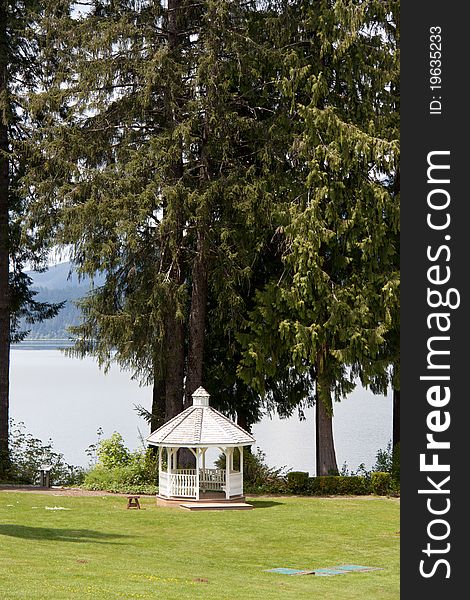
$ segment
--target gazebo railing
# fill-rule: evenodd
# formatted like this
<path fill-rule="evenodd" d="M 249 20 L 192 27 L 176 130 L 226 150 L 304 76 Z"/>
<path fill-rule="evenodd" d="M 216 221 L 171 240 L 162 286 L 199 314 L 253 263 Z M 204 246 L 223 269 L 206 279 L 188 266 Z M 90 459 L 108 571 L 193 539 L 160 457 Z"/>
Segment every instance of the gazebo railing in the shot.
<path fill-rule="evenodd" d="M 159 494 L 163 496 L 167 496 L 168 497 L 170 495 L 168 485 L 169 481 L 167 472 L 163 471 L 159 471 L 159 483 L 158 481 L 159 488 Z"/>
<path fill-rule="evenodd" d="M 169 473 L 166 471 L 159 472 L 159 493 L 164 496 L 169 497 L 173 496 L 178 497 L 189 497 L 193 498 L 197 497 L 197 471 L 194 469 L 179 469 L 175 472 Z M 223 469 L 201 469 L 199 472 L 199 489 L 202 491 L 221 491 L 225 489 L 226 483 L 226 471 Z"/>
<path fill-rule="evenodd" d="M 232 495 L 243 495 L 243 480 L 241 472 L 232 472 L 230 475 L 230 491 Z"/>
<path fill-rule="evenodd" d="M 226 483 L 226 471 L 222 469 L 207 469 L 200 471 L 199 482 L 201 490 L 211 490 L 215 491 L 224 490 Z"/>
<path fill-rule="evenodd" d="M 191 469 L 185 469 L 184 472 L 170 473 L 169 488 L 170 496 L 185 497 L 196 497 L 197 493 L 197 480 L 196 473 L 190 473 Z"/>

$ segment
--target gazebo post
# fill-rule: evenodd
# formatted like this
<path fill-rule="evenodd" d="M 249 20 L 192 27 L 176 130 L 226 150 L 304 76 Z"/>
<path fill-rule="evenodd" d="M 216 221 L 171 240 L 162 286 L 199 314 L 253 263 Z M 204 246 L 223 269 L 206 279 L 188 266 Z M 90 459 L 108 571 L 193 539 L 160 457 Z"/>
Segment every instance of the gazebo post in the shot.
<path fill-rule="evenodd" d="M 238 448 L 240 457 L 240 466 L 239 466 L 241 481 L 241 493 L 243 497 L 243 458 L 244 450 L 243 446 L 242 446 Z"/>
<path fill-rule="evenodd" d="M 226 458 L 226 491 L 225 489 L 226 495 L 226 500 L 230 499 L 230 479 L 231 463 L 231 459 L 232 449 L 227 447 L 225 450 Z"/>
<path fill-rule="evenodd" d="M 207 448 L 203 448 L 201 449 L 202 457 L 202 477 L 204 483 L 206 480 L 206 465 L 205 461 L 206 453 Z M 203 491 L 205 491 L 205 487 L 203 487 Z"/>
<path fill-rule="evenodd" d="M 172 448 L 167 448 L 167 497 L 169 497 L 172 495 L 171 476 L 171 472 L 172 452 Z"/>
<path fill-rule="evenodd" d="M 195 484 L 196 492 L 196 501 L 199 501 L 200 494 L 199 483 L 200 461 L 200 449 L 196 447 L 196 486 Z"/>
<path fill-rule="evenodd" d="M 162 448 L 160 445 L 158 448 L 158 473 L 159 491 L 160 489 L 161 482 L 162 464 Z"/>

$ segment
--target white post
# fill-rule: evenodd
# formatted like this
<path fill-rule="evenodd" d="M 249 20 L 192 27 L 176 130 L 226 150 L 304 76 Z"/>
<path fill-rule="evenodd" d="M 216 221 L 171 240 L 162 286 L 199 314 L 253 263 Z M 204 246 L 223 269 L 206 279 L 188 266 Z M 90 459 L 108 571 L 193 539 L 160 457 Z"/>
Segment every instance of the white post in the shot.
<path fill-rule="evenodd" d="M 226 495 L 226 499 L 230 499 L 230 482 L 231 460 L 232 450 L 231 448 L 227 448 L 225 449 L 226 459 L 226 489 L 225 491 Z"/>
<path fill-rule="evenodd" d="M 199 501 L 199 481 L 200 461 L 200 449 L 196 447 L 196 484 L 195 482 L 196 490 L 196 501 Z"/>
<path fill-rule="evenodd" d="M 241 493 L 243 497 L 243 461 L 244 449 L 243 447 L 239 447 L 240 459 L 240 468 L 241 488 Z"/>
<path fill-rule="evenodd" d="M 172 495 L 171 476 L 171 472 L 172 452 L 172 448 L 167 448 L 167 497 L 169 497 Z"/>
<path fill-rule="evenodd" d="M 206 466 L 205 457 L 207 449 L 208 448 L 203 448 L 205 449 L 201 449 L 202 455 L 202 464 L 203 480 L 205 483 L 206 479 Z M 204 483 L 203 491 L 204 489 L 204 492 L 206 488 Z"/>

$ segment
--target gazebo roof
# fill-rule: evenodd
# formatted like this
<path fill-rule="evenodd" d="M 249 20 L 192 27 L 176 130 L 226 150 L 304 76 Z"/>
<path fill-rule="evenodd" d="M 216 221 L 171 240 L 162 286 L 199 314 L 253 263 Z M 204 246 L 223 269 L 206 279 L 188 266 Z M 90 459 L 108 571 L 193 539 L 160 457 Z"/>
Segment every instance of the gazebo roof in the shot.
<path fill-rule="evenodd" d="M 209 405 L 209 395 L 201 386 L 193 394 L 193 405 L 182 412 L 153 432 L 147 438 L 147 442 L 151 445 L 173 447 L 243 446 L 253 444 L 256 440 L 243 429 Z"/>

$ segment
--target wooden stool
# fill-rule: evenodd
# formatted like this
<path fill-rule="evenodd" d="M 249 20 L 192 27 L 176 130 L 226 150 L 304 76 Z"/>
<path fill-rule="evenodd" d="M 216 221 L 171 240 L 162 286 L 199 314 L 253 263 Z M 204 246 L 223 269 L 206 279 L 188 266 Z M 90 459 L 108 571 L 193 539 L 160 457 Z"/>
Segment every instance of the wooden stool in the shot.
<path fill-rule="evenodd" d="M 127 509 L 134 508 L 140 509 L 140 505 L 139 500 L 140 496 L 134 495 L 128 495 L 127 497 L 128 501 L 127 505 Z"/>

